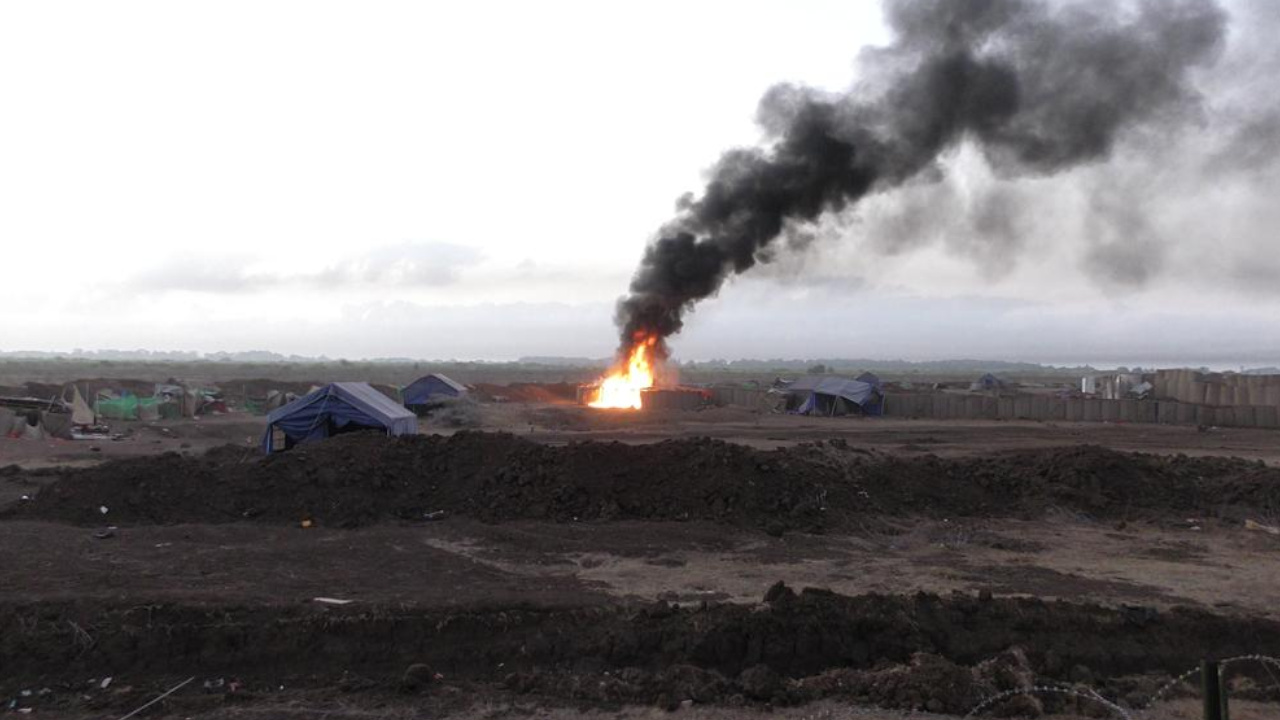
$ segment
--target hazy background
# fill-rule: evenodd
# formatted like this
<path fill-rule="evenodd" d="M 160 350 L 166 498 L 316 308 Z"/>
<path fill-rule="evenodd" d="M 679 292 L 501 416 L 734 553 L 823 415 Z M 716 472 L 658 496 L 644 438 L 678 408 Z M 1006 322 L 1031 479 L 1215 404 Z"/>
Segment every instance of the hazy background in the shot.
<path fill-rule="evenodd" d="M 145 348 L 206 351 L 255 349 L 330 357 L 512 358 L 531 355 L 606 356 L 614 350 L 613 309 L 652 234 L 723 149 L 756 141 L 755 112 L 761 93 L 781 80 L 840 90 L 856 80 L 859 48 L 888 40 L 877 4 L 868 2 L 559 3 L 434 4 L 49 2 L 0 4 L 0 240 L 5 302 L 0 314 L 0 349 Z M 1002 180 L 968 147 L 948 155 L 932 180 L 876 197 L 824 225 L 809 250 L 760 268 L 699 307 L 673 349 L 683 359 L 770 357 L 999 358 L 1058 363 L 1280 365 L 1280 169 L 1280 2 L 1226 2 L 1232 18 L 1228 45 L 1216 66 L 1196 76 L 1203 98 L 1199 115 L 1171 136 L 1126 138 L 1112 160 L 1044 180 Z M 1007 221 L 984 223 L 994 206 Z"/>

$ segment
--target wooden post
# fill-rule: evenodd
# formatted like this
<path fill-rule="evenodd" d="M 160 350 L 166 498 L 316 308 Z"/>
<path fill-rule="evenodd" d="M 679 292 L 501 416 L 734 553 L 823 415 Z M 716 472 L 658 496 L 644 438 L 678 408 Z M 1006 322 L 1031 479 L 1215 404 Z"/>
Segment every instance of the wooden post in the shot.
<path fill-rule="evenodd" d="M 1221 689 L 1221 682 L 1219 665 L 1216 661 L 1204 660 L 1201 667 L 1203 704 L 1203 714 L 1204 720 L 1225 720 L 1223 713 L 1224 704 Z"/>
<path fill-rule="evenodd" d="M 1229 697 L 1227 681 L 1225 674 L 1220 665 L 1218 676 L 1219 693 L 1221 704 L 1221 720 L 1230 720 L 1229 705 Z"/>

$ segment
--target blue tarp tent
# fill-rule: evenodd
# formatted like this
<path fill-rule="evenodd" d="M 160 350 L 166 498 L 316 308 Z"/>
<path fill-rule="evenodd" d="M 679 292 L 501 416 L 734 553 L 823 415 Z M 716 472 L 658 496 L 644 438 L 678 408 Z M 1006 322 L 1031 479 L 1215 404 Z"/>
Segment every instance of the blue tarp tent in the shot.
<path fill-rule="evenodd" d="M 792 411 L 800 414 L 837 415 L 859 412 L 868 415 L 882 415 L 883 396 L 878 386 L 867 382 L 837 377 L 809 376 L 797 379 L 786 388 L 789 398 L 788 406 Z"/>
<path fill-rule="evenodd" d="M 298 444 L 322 439 L 344 432 L 362 429 L 382 429 L 389 435 L 411 435 L 417 433 L 417 420 L 416 415 L 364 382 L 339 382 L 329 384 L 269 413 L 262 445 L 267 453 L 292 447 Z"/>
<path fill-rule="evenodd" d="M 998 390 L 1003 388 L 1005 383 L 994 375 L 988 373 L 983 375 L 970 385 L 970 390 L 977 391 Z"/>
<path fill-rule="evenodd" d="M 401 391 L 403 402 L 405 406 L 423 406 L 443 399 L 459 397 L 467 393 L 467 387 L 441 374 L 428 374 L 412 382 Z"/>

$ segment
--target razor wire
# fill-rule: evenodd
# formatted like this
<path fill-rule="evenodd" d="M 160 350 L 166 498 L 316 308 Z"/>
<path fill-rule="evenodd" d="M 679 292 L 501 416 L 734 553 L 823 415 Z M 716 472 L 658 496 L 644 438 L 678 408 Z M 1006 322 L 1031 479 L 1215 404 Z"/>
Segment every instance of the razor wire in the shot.
<path fill-rule="evenodd" d="M 1081 689 L 1072 687 L 1055 685 L 1035 685 L 1031 687 L 1005 691 L 987 697 L 971 709 L 963 718 L 967 720 L 987 709 L 1003 701 L 1020 696 L 1030 696 L 1040 694 L 1052 694 L 1070 697 L 1080 700 L 1092 701 L 1110 710 L 1126 720 L 1134 720 L 1130 712 L 1121 706 L 1103 697 L 1091 688 Z"/>
<path fill-rule="evenodd" d="M 1093 688 L 1080 688 L 1057 685 L 1035 685 L 1028 688 L 1009 690 L 992 695 L 984 699 L 975 706 L 964 716 L 965 720 L 969 720 L 980 713 L 1005 700 L 1024 695 L 1052 694 L 1095 702 L 1126 720 L 1134 720 L 1133 714 L 1122 706 L 1103 697 Z M 1164 700 L 1169 693 L 1202 671 L 1201 666 L 1197 665 L 1178 675 L 1160 687 L 1138 711 L 1143 718 L 1151 711 L 1154 705 Z M 1221 669 L 1244 662 L 1258 662 L 1270 672 L 1272 668 L 1280 670 L 1280 658 L 1259 654 L 1246 654 L 1223 659 L 1218 662 Z"/>
<path fill-rule="evenodd" d="M 1155 692 L 1142 709 L 1144 713 L 1149 712 L 1156 703 L 1164 700 L 1165 696 L 1177 687 L 1202 671 L 1201 667 L 1197 665 L 1184 672 L 1163 685 Z M 1280 669 L 1280 658 L 1258 654 L 1248 654 L 1227 658 L 1219 661 L 1219 668 L 1224 669 L 1231 665 L 1249 661 L 1258 662 L 1265 668 L 1273 668 Z"/>

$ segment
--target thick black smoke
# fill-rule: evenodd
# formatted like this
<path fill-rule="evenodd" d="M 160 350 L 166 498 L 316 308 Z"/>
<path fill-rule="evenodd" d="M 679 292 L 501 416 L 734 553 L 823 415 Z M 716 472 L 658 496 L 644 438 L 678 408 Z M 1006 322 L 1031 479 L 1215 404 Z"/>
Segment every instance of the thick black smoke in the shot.
<path fill-rule="evenodd" d="M 766 260 L 789 223 L 812 221 L 826 213 L 840 211 L 867 194 L 892 188 L 935 166 L 939 154 L 966 138 L 976 141 L 998 173 L 1043 175 L 1107 157 L 1120 134 L 1139 124 L 1156 128 L 1188 118 L 1198 99 L 1187 78 L 1191 69 L 1215 59 L 1223 42 L 1227 17 L 1213 0 L 1142 0 L 1136 3 L 1051 4 L 1035 0 L 906 0 L 886 3 L 886 16 L 898 39 L 892 46 L 863 52 L 868 77 L 845 96 L 787 85 L 773 87 L 762 100 L 757 117 L 767 136 L 766 147 L 731 149 L 715 165 L 703 194 L 683 200 L 677 217 L 665 226 L 648 249 L 617 312 L 625 351 L 639 334 L 655 334 L 664 340 L 681 329 L 684 316 L 698 301 L 716 294 L 727 278 Z"/>

